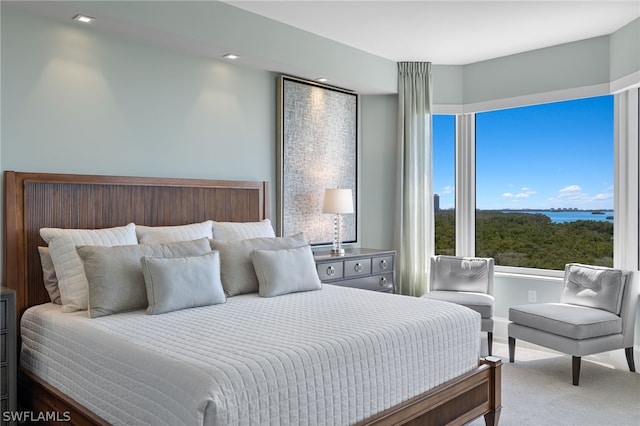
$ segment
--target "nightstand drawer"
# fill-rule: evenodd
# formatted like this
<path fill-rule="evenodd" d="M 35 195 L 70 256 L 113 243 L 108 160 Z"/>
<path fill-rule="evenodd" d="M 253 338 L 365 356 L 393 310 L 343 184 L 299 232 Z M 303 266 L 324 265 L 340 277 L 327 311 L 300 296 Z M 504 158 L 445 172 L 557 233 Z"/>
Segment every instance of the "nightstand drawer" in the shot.
<path fill-rule="evenodd" d="M 361 289 L 385 292 L 393 293 L 394 289 L 394 281 L 393 273 L 387 273 L 389 274 L 374 275 L 365 277 L 348 279 L 331 284 Z"/>
<path fill-rule="evenodd" d="M 343 278 L 344 274 L 343 269 L 344 265 L 342 261 L 337 261 L 335 262 L 318 263 L 317 266 L 318 275 L 321 281 L 339 279 Z"/>
<path fill-rule="evenodd" d="M 6 330 L 7 326 L 7 300 L 1 300 L 0 303 L 0 330 Z"/>
<path fill-rule="evenodd" d="M 8 393 L 8 366 L 4 365 L 0 368 L 0 396 L 6 396 Z"/>
<path fill-rule="evenodd" d="M 384 256 L 376 257 L 372 258 L 372 271 L 374 274 L 387 272 L 394 271 L 394 256 L 388 255 L 390 256 Z"/>
<path fill-rule="evenodd" d="M 344 277 L 353 277 L 363 275 L 367 275 L 371 274 L 371 258 L 360 258 L 362 259 L 348 260 L 344 262 Z"/>
<path fill-rule="evenodd" d="M 0 342 L 0 400 L 1 404 L 0 411 L 0 418 L 4 418 L 7 411 L 17 411 L 17 391 L 16 374 L 17 370 L 16 327 L 15 291 L 2 287 L 0 298 L 0 317 L 1 321 Z M 17 424 L 14 422 L 8 422 L 0 421 L 1 424 L 9 426 Z"/>

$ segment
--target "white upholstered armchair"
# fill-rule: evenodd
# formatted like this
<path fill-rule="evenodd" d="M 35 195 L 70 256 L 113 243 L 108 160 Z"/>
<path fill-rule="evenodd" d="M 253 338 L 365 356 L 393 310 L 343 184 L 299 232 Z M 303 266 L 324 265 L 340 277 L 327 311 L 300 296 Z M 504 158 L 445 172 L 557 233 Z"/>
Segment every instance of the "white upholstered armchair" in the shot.
<path fill-rule="evenodd" d="M 566 264 L 561 299 L 561 303 L 530 304 L 511 307 L 509 311 L 510 322 L 508 326 L 510 362 L 514 362 L 516 338 L 561 352 L 572 355 L 572 379 L 575 386 L 579 384 L 581 357 L 588 355 L 624 348 L 630 371 L 635 372 L 633 353 L 634 330 L 638 297 L 638 280 L 636 274 L 616 269 L 577 264 Z"/>
<path fill-rule="evenodd" d="M 462 305 L 481 313 L 481 331 L 487 331 L 488 354 L 492 356 L 492 349 L 494 301 L 494 258 L 480 258 L 437 255 L 431 258 L 430 289 L 423 297 L 450 302 Z"/>

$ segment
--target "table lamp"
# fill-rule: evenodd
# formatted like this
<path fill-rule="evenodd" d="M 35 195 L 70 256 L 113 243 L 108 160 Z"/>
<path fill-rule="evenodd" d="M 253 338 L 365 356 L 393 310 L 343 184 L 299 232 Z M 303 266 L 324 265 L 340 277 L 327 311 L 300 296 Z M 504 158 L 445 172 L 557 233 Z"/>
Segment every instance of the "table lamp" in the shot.
<path fill-rule="evenodd" d="M 325 189 L 322 212 L 334 214 L 333 245 L 331 252 L 331 256 L 342 256 L 346 253 L 342 247 L 342 214 L 354 213 L 352 193 L 351 189 L 341 189 Z"/>

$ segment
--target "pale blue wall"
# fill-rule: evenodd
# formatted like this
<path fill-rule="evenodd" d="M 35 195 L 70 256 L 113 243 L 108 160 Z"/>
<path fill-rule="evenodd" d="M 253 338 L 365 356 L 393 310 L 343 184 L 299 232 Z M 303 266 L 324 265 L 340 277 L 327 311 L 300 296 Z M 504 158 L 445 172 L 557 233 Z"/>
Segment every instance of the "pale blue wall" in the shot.
<path fill-rule="evenodd" d="M 609 36 L 595 38 L 532 51 L 467 65 L 464 68 L 464 100 L 466 104 L 567 89 L 609 83 Z"/>
<path fill-rule="evenodd" d="M 117 2 L 99 1 L 86 5 L 92 12 L 107 15 L 114 19 L 143 25 L 149 30 L 156 30 L 158 35 L 168 32 L 185 39 L 188 46 L 196 46 L 200 43 L 212 43 L 242 56 L 245 62 L 259 61 L 263 69 L 276 70 L 287 68 L 290 74 L 308 76 L 309 79 L 321 77 L 329 78 L 335 85 L 385 93 L 397 93 L 397 68 L 394 62 L 275 21 L 220 2 L 184 1 L 139 1 Z"/>
<path fill-rule="evenodd" d="M 271 73 L 195 56 L 118 37 L 5 9 L 2 15 L 2 93 L 1 168 L 24 171 L 260 180 L 275 181 L 275 108 L 276 76 Z"/>
<path fill-rule="evenodd" d="M 635 72 L 640 72 L 640 17 L 617 31 L 610 36 L 610 75 L 612 81 L 623 77 Z"/>
<path fill-rule="evenodd" d="M 361 116 L 363 125 L 361 135 L 361 231 L 361 243 L 363 247 L 380 248 L 393 247 L 393 222 L 395 206 L 396 165 L 397 115 L 397 95 L 371 95 L 361 97 Z"/>

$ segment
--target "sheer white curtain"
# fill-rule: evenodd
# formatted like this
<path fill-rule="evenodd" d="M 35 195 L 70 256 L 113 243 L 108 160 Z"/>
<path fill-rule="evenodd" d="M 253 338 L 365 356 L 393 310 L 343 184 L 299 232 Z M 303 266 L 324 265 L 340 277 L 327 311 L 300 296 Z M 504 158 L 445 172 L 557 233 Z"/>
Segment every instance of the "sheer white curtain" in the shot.
<path fill-rule="evenodd" d="M 399 292 L 406 295 L 421 296 L 427 289 L 428 273 L 430 258 L 434 251 L 432 171 L 431 76 L 431 63 L 415 62 L 403 62 L 398 64 L 398 155 L 395 227 L 395 242 L 398 258 L 397 278 Z"/>

